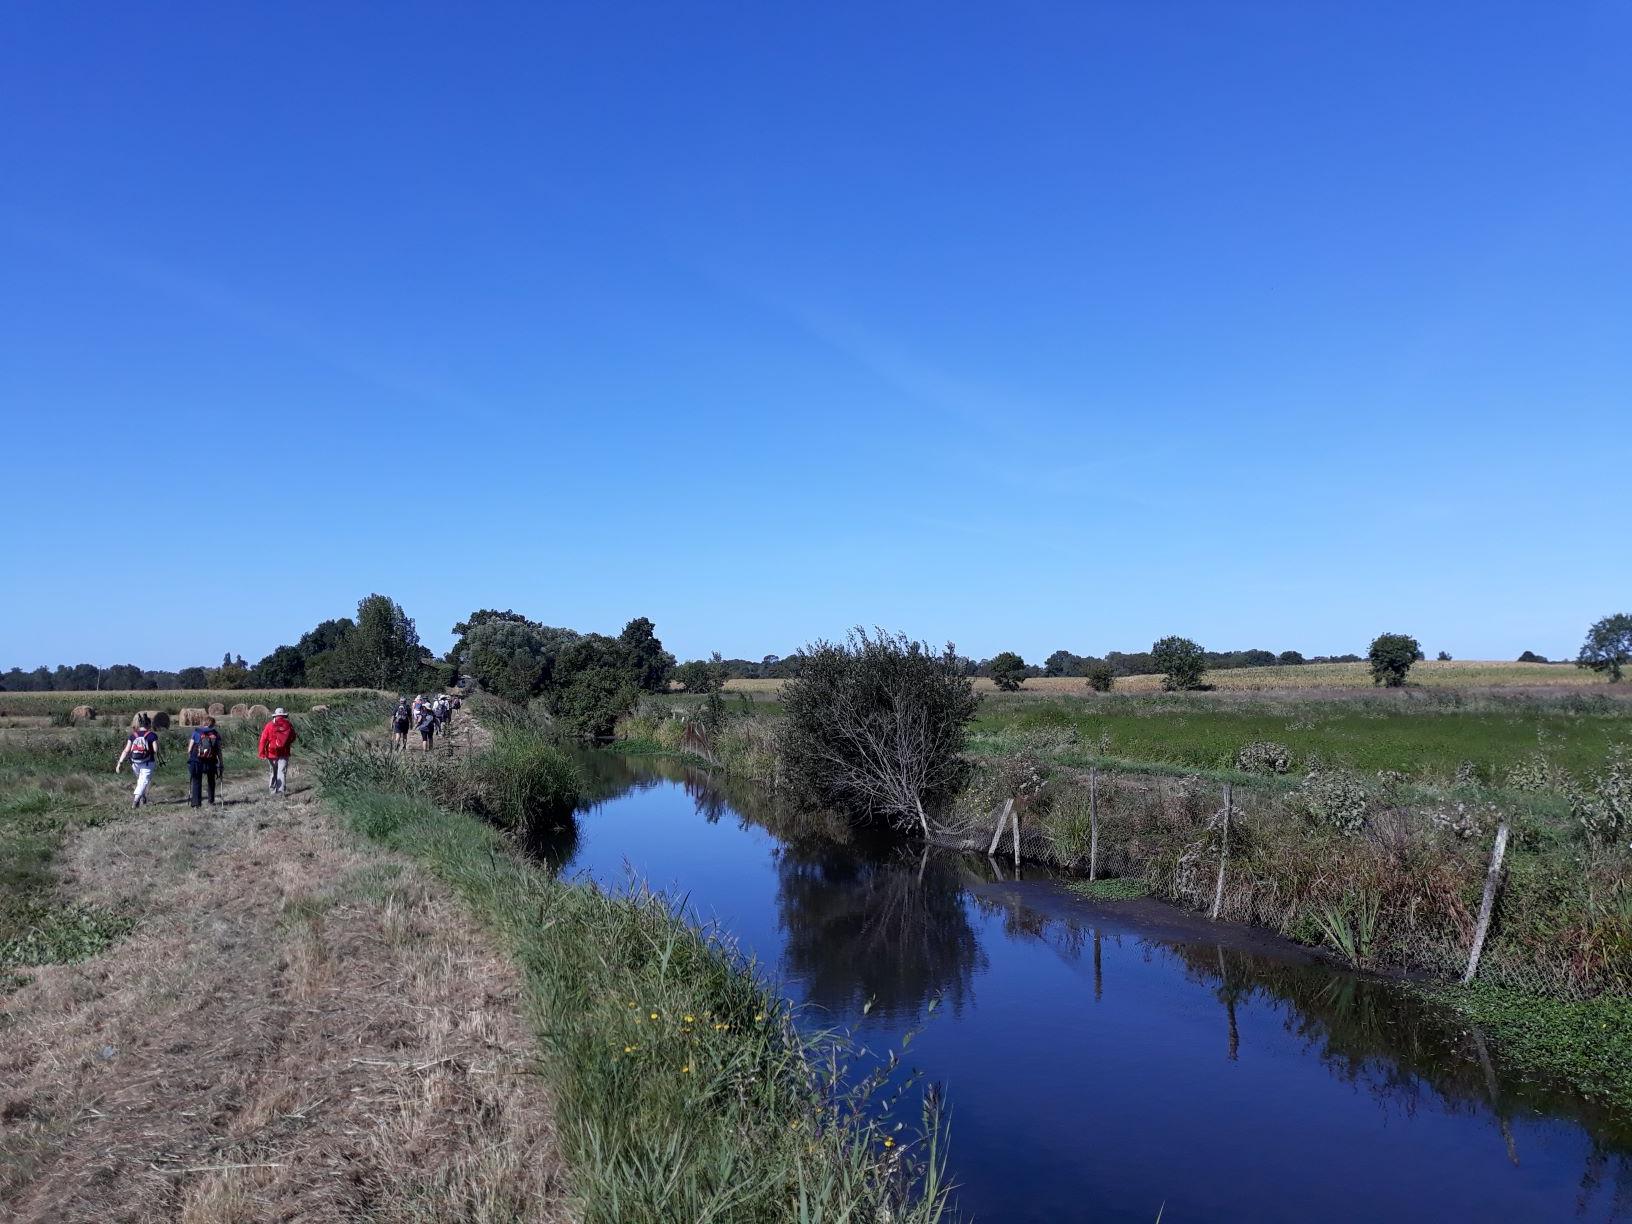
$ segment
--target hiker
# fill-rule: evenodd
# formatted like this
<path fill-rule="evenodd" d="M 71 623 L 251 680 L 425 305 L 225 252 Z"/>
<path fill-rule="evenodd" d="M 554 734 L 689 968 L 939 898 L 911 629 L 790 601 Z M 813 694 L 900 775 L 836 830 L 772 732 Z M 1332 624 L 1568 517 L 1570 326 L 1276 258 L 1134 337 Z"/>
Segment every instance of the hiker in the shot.
<path fill-rule="evenodd" d="M 278 707 L 274 712 L 273 717 L 265 726 L 260 736 L 258 754 L 260 758 L 270 763 L 269 788 L 271 793 L 287 795 L 287 771 L 291 748 L 297 737 L 284 708 Z"/>
<path fill-rule="evenodd" d="M 158 762 L 158 737 L 151 728 L 149 718 L 144 714 L 139 717 L 136 724 L 127 737 L 127 741 L 116 763 L 115 773 L 120 771 L 128 756 L 135 779 L 133 795 L 133 808 L 139 807 L 145 803 L 152 776 Z"/>
<path fill-rule="evenodd" d="M 408 699 L 404 696 L 400 698 L 394 710 L 391 721 L 392 741 L 393 750 L 407 751 L 408 746 L 408 734 L 414 724 Z"/>
<path fill-rule="evenodd" d="M 190 739 L 188 753 L 188 765 L 190 780 L 190 806 L 196 808 L 202 805 L 206 781 L 209 805 L 214 806 L 216 802 L 216 790 L 218 779 L 224 778 L 223 748 L 214 716 L 207 716 L 200 727 L 195 728 Z"/>
<path fill-rule="evenodd" d="M 448 699 L 445 695 L 439 695 L 433 705 L 439 725 L 445 728 L 451 722 L 451 708 Z"/>
<path fill-rule="evenodd" d="M 427 704 L 424 695 L 420 694 L 415 696 L 411 705 L 410 710 L 413 723 L 417 727 L 423 711 Z"/>
<path fill-rule="evenodd" d="M 421 737 L 423 751 L 429 753 L 432 749 L 433 740 L 437 726 L 437 720 L 433 709 L 428 703 L 421 707 L 417 723 L 417 728 Z"/>

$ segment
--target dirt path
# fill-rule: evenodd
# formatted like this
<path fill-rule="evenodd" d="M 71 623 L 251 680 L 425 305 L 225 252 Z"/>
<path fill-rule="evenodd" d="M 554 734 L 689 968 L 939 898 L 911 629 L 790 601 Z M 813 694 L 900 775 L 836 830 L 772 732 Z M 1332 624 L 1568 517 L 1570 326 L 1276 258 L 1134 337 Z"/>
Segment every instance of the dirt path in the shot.
<path fill-rule="evenodd" d="M 33 982 L 0 1001 L 0 1221 L 552 1220 L 568 1218 L 544 1089 L 528 1069 L 534 1045 L 519 1016 L 516 973 L 490 951 L 465 914 L 412 864 L 355 842 L 320 805 L 297 756 L 288 798 L 271 797 L 261 771 L 231 779 L 218 808 L 189 808 L 171 774 L 154 804 L 81 836 L 62 864 L 65 895 L 139 916 L 132 936 L 90 961 L 29 971 Z"/>

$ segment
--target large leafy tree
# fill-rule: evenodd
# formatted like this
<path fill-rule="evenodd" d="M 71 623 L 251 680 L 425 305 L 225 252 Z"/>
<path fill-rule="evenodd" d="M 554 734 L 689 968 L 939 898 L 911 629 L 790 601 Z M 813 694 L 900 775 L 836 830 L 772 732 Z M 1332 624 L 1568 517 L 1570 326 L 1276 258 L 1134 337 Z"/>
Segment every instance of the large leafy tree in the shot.
<path fill-rule="evenodd" d="M 1578 667 L 1607 673 L 1611 682 L 1619 682 L 1622 678 L 1624 669 L 1632 659 L 1632 614 L 1621 613 L 1604 617 L 1591 627 L 1576 660 Z"/>
<path fill-rule="evenodd" d="M 1016 691 L 1021 688 L 1027 673 L 1027 666 L 1020 655 L 1011 651 L 1004 651 L 993 657 L 987 664 L 987 670 L 991 678 L 999 689 L 1006 692 Z"/>
<path fill-rule="evenodd" d="M 644 616 L 629 620 L 619 636 L 619 642 L 625 652 L 634 681 L 641 690 L 649 692 L 660 692 L 665 690 L 675 669 L 675 657 L 664 649 L 662 643 L 656 636 L 654 623 Z"/>
<path fill-rule="evenodd" d="M 1205 670 L 1205 653 L 1202 647 L 1192 640 L 1176 635 L 1170 635 L 1154 643 L 1150 653 L 1152 668 L 1163 675 L 1163 688 L 1172 691 L 1194 689 L 1200 686 Z"/>
<path fill-rule="evenodd" d="M 1375 638 L 1369 647 L 1368 656 L 1374 683 L 1390 687 L 1404 686 L 1410 668 L 1415 662 L 1424 659 L 1424 654 L 1417 640 L 1409 635 L 1396 633 L 1384 633 Z"/>
<path fill-rule="evenodd" d="M 347 682 L 380 689 L 413 688 L 418 682 L 423 654 L 414 622 L 394 600 L 376 592 L 359 601 L 356 624 L 337 648 Z"/>

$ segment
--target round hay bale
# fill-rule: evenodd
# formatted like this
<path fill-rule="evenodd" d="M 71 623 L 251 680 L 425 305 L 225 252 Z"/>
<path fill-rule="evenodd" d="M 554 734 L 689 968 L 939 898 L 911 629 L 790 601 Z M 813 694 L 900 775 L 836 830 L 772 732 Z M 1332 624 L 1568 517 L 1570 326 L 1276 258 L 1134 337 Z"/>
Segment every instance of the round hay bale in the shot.
<path fill-rule="evenodd" d="M 230 712 L 231 716 L 237 718 L 246 718 L 250 716 L 251 712 L 251 708 L 249 705 L 240 703 L 232 706 Z"/>
<path fill-rule="evenodd" d="M 227 708 L 222 702 L 209 703 L 207 708 L 210 715 L 219 717 L 226 714 Z"/>
<path fill-rule="evenodd" d="M 71 712 L 71 717 L 77 721 L 94 719 L 96 716 L 95 708 L 87 705 L 81 705 L 73 708 Z"/>
<path fill-rule="evenodd" d="M 160 710 L 139 711 L 132 716 L 131 724 L 132 728 L 139 726 L 141 721 L 145 716 L 152 730 L 167 729 L 171 724 L 171 718 L 167 711 Z"/>
<path fill-rule="evenodd" d="M 193 727 L 202 726 L 209 712 L 203 708 L 184 708 L 179 711 L 180 725 L 184 727 Z"/>
<path fill-rule="evenodd" d="M 253 719 L 265 720 L 271 718 L 271 710 L 266 706 L 258 703 L 249 707 L 248 714 Z"/>
<path fill-rule="evenodd" d="M 328 713 L 330 707 L 325 704 L 317 704 L 310 707 L 309 713 L 314 714 Z"/>

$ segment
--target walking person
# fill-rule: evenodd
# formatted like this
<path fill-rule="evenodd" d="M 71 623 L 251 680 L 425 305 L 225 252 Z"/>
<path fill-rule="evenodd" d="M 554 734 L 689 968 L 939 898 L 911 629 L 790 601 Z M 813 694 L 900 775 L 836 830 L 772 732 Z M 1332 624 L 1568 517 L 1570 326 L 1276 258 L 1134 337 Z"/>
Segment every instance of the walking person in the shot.
<path fill-rule="evenodd" d="M 273 718 L 266 724 L 260 736 L 258 752 L 259 757 L 269 762 L 269 792 L 287 795 L 287 772 L 291 749 L 297 737 L 284 708 L 278 707 L 274 712 Z"/>
<path fill-rule="evenodd" d="M 408 735 L 414 724 L 409 703 L 407 697 L 401 697 L 392 714 L 391 725 L 393 750 L 408 751 Z"/>
<path fill-rule="evenodd" d="M 437 722 L 435 712 L 429 704 L 425 704 L 420 709 L 417 727 L 421 738 L 423 751 L 429 753 L 432 749 L 434 736 L 437 728 Z"/>
<path fill-rule="evenodd" d="M 207 716 L 201 726 L 194 729 L 189 743 L 188 764 L 190 783 L 190 806 L 196 808 L 201 806 L 207 784 L 208 804 L 215 806 L 217 781 L 224 778 L 224 765 L 221 739 L 214 716 Z"/>
<path fill-rule="evenodd" d="M 158 763 L 158 737 L 151 727 L 147 715 L 141 715 L 127 737 L 127 741 L 116 763 L 115 773 L 120 771 L 128 756 L 135 779 L 133 795 L 133 809 L 145 804 L 153 773 Z"/>

